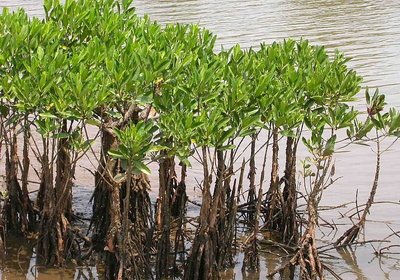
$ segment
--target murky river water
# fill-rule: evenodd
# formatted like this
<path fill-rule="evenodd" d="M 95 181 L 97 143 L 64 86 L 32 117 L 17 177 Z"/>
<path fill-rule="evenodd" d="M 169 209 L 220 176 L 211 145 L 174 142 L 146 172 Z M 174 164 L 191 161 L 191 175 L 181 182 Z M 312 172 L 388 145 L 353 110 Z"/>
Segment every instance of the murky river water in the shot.
<path fill-rule="evenodd" d="M 378 87 L 387 95 L 387 103 L 400 109 L 400 0 L 252 0 L 242 1 L 236 0 L 226 1 L 204 0 L 135 0 L 135 5 L 139 14 L 147 13 L 154 19 L 162 23 L 176 22 L 197 23 L 211 30 L 218 35 L 217 45 L 227 47 L 237 43 L 244 47 L 255 47 L 261 42 L 271 42 L 289 37 L 307 39 L 314 43 L 326 45 L 330 50 L 339 49 L 353 59 L 350 63 L 364 78 L 363 86 Z M 374 154 L 369 147 L 352 146 L 347 153 L 339 154 L 336 160 L 337 173 L 343 177 L 337 184 L 327 191 L 321 204 L 328 205 L 337 205 L 354 200 L 357 189 L 360 203 L 366 200 L 373 179 L 374 163 Z M 400 279 L 400 260 L 394 255 L 387 255 L 379 258 L 375 257 L 373 247 L 369 244 L 346 252 L 329 252 L 332 256 L 323 260 L 345 279 Z M 35 269 L 28 253 L 27 259 L 19 263 L 6 261 L 3 266 L 2 279 L 70 279 L 89 279 L 97 275 L 95 270 L 75 272 L 70 270 L 41 272 Z M 399 157 L 400 145 L 395 145 L 391 150 L 384 154 L 380 185 L 376 201 L 400 202 L 400 161 Z M 382 203 L 373 206 L 365 234 L 367 240 L 384 238 L 392 233 L 387 224 L 395 231 L 400 231 L 400 205 Z M 0 7 L 23 7 L 33 16 L 43 16 L 41 0 L 0 0 Z M 88 189 L 93 184 L 91 178 L 82 172 L 77 178 L 77 184 L 87 187 L 76 191 L 78 198 L 77 205 L 87 208 Z M 339 219 L 339 211 L 344 212 L 349 209 L 342 209 L 322 214 L 326 219 L 333 220 L 337 223 L 350 223 L 348 219 Z M 265 255 L 261 277 L 275 264 L 267 260 Z M 226 279 L 243 279 L 240 270 L 234 270 Z M 364 107 L 363 102 L 359 101 L 356 105 L 360 110 Z M 400 238 L 392 239 L 393 244 L 400 244 Z M 82 272 L 87 278 L 78 275 Z M 333 234 L 325 239 L 334 238 Z M 27 266 L 30 271 L 26 276 Z"/>

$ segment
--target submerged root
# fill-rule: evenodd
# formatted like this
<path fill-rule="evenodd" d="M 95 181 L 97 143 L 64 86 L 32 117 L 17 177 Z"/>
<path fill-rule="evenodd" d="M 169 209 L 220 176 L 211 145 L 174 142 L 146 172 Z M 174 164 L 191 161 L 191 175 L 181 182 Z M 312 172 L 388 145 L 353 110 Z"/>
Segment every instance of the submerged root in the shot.
<path fill-rule="evenodd" d="M 199 279 L 213 279 L 217 272 L 215 265 L 215 256 L 214 252 L 215 240 L 215 235 L 211 232 L 206 232 L 206 229 L 201 229 L 199 233 L 197 234 L 194 242 L 192 247 L 191 254 L 186 267 L 185 271 L 184 280 Z"/>
<path fill-rule="evenodd" d="M 292 266 L 296 264 L 300 266 L 300 273 L 303 278 L 312 280 L 315 279 L 323 279 L 323 269 L 316 247 L 314 233 L 307 233 L 301 238 L 300 245 L 301 245 L 299 250 L 291 261 Z"/>
<path fill-rule="evenodd" d="M 299 246 L 295 254 L 289 261 L 289 262 L 274 271 L 269 273 L 267 277 L 272 277 L 276 274 L 281 273 L 288 268 L 292 268 L 298 266 L 300 270 L 301 279 L 310 280 L 323 279 L 323 265 L 320 260 L 316 247 L 315 237 L 315 233 L 310 228 L 302 237 L 299 241 Z"/>
<path fill-rule="evenodd" d="M 72 228 L 67 218 L 62 214 L 57 216 L 43 215 L 40 225 L 37 249 L 39 258 L 39 262 L 42 262 L 47 265 L 61 266 L 65 266 L 67 260 L 74 259 L 80 259 L 80 255 L 81 251 L 77 244 L 75 231 Z"/>
<path fill-rule="evenodd" d="M 257 238 L 255 235 L 251 235 L 249 239 L 247 241 L 245 245 L 245 257 L 243 261 L 242 270 L 243 272 L 247 270 L 250 271 L 255 271 L 259 270 L 260 266 L 260 262 L 258 253 L 258 249 Z"/>

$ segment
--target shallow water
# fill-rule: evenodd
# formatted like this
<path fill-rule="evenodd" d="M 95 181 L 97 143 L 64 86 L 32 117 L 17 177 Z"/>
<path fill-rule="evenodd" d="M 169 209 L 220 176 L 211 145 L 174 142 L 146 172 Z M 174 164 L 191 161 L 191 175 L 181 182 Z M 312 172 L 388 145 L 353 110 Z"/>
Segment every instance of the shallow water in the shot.
<path fill-rule="evenodd" d="M 352 58 L 350 65 L 364 77 L 364 86 L 374 87 L 379 86 L 382 92 L 387 94 L 388 103 L 400 109 L 400 4 L 398 0 L 252 0 L 242 1 L 236 0 L 226 1 L 204 0 L 135 0 L 135 5 L 139 14 L 147 13 L 154 19 L 162 23 L 176 22 L 197 23 L 211 30 L 218 35 L 217 45 L 227 48 L 237 43 L 244 47 L 257 47 L 261 41 L 271 42 L 289 37 L 309 39 L 313 43 L 326 45 L 332 52 L 336 47 Z M 335 185 L 328 189 L 322 202 L 323 205 L 337 205 L 355 200 L 357 189 L 359 204 L 366 200 L 373 178 L 375 156 L 369 147 L 359 146 L 351 146 L 348 151 L 337 155 L 336 166 L 338 176 L 344 176 Z M 353 251 L 327 252 L 333 256 L 324 256 L 324 261 L 345 279 L 400 279 L 400 262 L 395 255 L 387 255 L 379 258 L 375 256 L 373 247 L 378 248 L 379 244 L 374 243 L 357 247 Z M 396 144 L 391 150 L 383 155 L 381 179 L 376 201 L 400 202 L 400 190 L 399 157 L 400 145 Z M 392 233 L 387 224 L 395 231 L 400 230 L 399 205 L 382 203 L 373 206 L 365 234 L 366 240 L 381 239 Z M 33 16 L 43 16 L 41 0 L 1 0 L 0 7 L 23 7 Z M 28 271 L 28 279 L 80 279 L 78 273 L 70 270 L 56 271 L 44 271 L 33 270 L 38 275 Z M 81 169 L 77 177 L 77 184 L 85 187 L 76 190 L 78 197 L 77 205 L 87 205 L 87 200 L 93 181 L 89 173 Z M 339 219 L 340 214 L 350 209 L 353 205 L 343 209 L 320 212 L 326 220 L 348 224 L 331 233 L 325 240 L 335 239 L 351 222 L 345 218 Z M 18 275 L 19 267 L 15 261 L 3 263 L 2 279 L 24 279 L 26 271 Z M 271 261 L 272 256 L 267 254 L 262 259 L 261 278 L 265 278 L 266 272 L 280 263 Z M 243 279 L 239 266 L 233 271 L 227 272 L 226 279 Z M 191 171 L 192 179 L 188 184 L 190 189 L 197 184 L 193 178 L 201 172 L 195 168 Z M 362 111 L 364 106 L 362 101 L 358 101 L 355 106 Z M 81 164 L 92 169 L 90 162 L 86 160 Z M 393 244 L 400 244 L 400 238 L 392 238 Z M 245 279 L 259 279 L 257 275 L 249 275 Z M 33 264 L 32 258 L 28 256 L 29 263 Z M 193 191 L 194 199 L 200 199 Z M 156 196 L 155 190 L 151 195 Z M 380 247 L 389 245 L 385 243 Z"/>

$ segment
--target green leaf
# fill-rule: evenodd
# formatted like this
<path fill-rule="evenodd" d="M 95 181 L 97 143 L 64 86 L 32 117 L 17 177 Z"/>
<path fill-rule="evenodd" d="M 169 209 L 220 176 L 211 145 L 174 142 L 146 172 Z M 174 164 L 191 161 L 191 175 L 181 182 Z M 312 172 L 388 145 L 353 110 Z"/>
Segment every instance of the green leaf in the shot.
<path fill-rule="evenodd" d="M 330 137 L 326 143 L 325 148 L 323 152 L 323 156 L 331 156 L 334 152 L 334 148 L 336 143 L 336 139 L 337 137 L 338 136 L 334 135 Z"/>
<path fill-rule="evenodd" d="M 131 5 L 133 1 L 134 0 L 122 0 L 122 6 L 123 10 L 128 10 Z"/>
<path fill-rule="evenodd" d="M 58 117 L 53 114 L 46 112 L 44 113 L 40 113 L 39 116 L 43 118 L 45 118 L 58 119 L 56 118 Z"/>
<path fill-rule="evenodd" d="M 44 56 L 44 51 L 42 47 L 40 45 L 37 50 L 38 58 L 40 60 L 42 60 Z"/>
<path fill-rule="evenodd" d="M 371 118 L 372 123 L 373 123 L 377 130 L 378 129 L 382 129 L 383 127 L 383 125 L 380 120 L 373 118 Z"/>
<path fill-rule="evenodd" d="M 183 158 L 179 157 L 180 160 L 183 165 L 184 163 L 187 167 L 191 167 L 191 163 L 187 158 Z"/>
<path fill-rule="evenodd" d="M 54 135 L 53 134 L 53 138 L 58 139 L 65 139 L 70 137 L 72 135 L 68 133 L 58 133 Z"/>
<path fill-rule="evenodd" d="M 109 152 L 108 150 L 108 154 L 112 157 L 118 159 L 126 159 L 125 157 L 120 151 L 116 150 L 110 150 Z"/>
<path fill-rule="evenodd" d="M 367 86 L 365 93 L 366 101 L 368 105 L 370 104 L 370 100 L 371 100 L 368 88 Z"/>
<path fill-rule="evenodd" d="M 169 147 L 161 145 L 153 145 L 149 150 L 149 152 L 157 152 L 162 150 L 166 150 L 170 148 Z"/>
<path fill-rule="evenodd" d="M 95 126 L 100 127 L 101 123 L 102 122 L 96 119 L 93 118 L 91 119 L 86 120 L 86 122 L 87 124 Z"/>
<path fill-rule="evenodd" d="M 135 169 L 145 174 L 149 175 L 151 174 L 151 170 L 143 163 L 139 161 L 136 161 L 132 164 L 134 164 L 134 169 Z"/>
<path fill-rule="evenodd" d="M 220 151 L 222 151 L 231 150 L 236 148 L 236 145 L 227 145 L 223 146 L 217 149 Z"/>

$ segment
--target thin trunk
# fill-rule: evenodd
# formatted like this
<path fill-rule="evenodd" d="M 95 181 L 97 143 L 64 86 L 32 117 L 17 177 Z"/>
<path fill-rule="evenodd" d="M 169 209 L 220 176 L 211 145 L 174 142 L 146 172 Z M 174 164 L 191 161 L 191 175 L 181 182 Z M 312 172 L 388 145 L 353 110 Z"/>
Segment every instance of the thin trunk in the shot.
<path fill-rule="evenodd" d="M 108 226 L 105 230 L 107 231 L 107 235 L 105 239 L 106 246 L 103 248 L 106 252 L 106 269 L 105 273 L 106 279 L 123 279 L 122 273 L 119 275 L 120 269 L 120 265 L 119 258 L 120 260 L 119 250 L 122 250 L 123 242 L 119 235 L 122 227 L 121 222 L 122 214 L 121 216 L 120 201 L 120 185 L 114 184 L 109 195 L 110 202 L 108 204 L 110 207 L 106 213 L 101 214 L 110 218 L 110 222 Z"/>
<path fill-rule="evenodd" d="M 144 174 L 141 174 L 132 176 L 130 206 L 130 214 L 129 219 L 132 226 L 130 233 L 130 245 L 129 260 L 128 267 L 131 266 L 136 268 L 131 273 L 126 275 L 125 279 L 152 279 L 152 271 L 149 264 L 150 262 L 150 253 L 154 245 L 153 236 L 154 222 L 152 218 L 151 203 L 148 192 L 151 188 L 149 178 Z"/>
<path fill-rule="evenodd" d="M 43 199 L 39 232 L 38 251 L 47 265 L 64 266 L 69 259 L 74 259 L 81 253 L 75 241 L 75 234 L 71 228 L 72 202 L 72 179 L 75 163 L 71 157 L 72 152 L 67 138 L 58 139 L 58 142 L 49 137 L 43 137 L 43 143 L 42 170 L 42 179 L 41 186 L 43 194 L 40 198 Z M 63 121 L 60 133 L 67 133 L 67 122 Z M 54 174 L 52 159 L 55 158 L 56 171 Z"/>
<path fill-rule="evenodd" d="M 286 163 L 284 176 L 285 186 L 283 190 L 283 202 L 284 204 L 282 208 L 283 212 L 283 222 L 281 234 L 282 242 L 287 244 L 292 243 L 296 244 L 298 240 L 298 225 L 296 219 L 297 207 L 296 172 L 296 163 L 297 143 L 293 137 L 288 137 L 286 145 Z"/>
<path fill-rule="evenodd" d="M 38 245 L 37 246 L 38 255 L 43 259 L 40 260 L 47 264 L 61 264 L 64 263 L 59 254 L 60 252 L 56 249 L 58 246 L 57 237 L 49 230 L 54 228 L 55 222 L 51 215 L 53 211 L 55 202 L 54 199 L 53 178 L 52 171 L 49 160 L 50 147 L 49 146 L 49 138 L 43 138 L 43 152 L 41 161 L 42 165 L 41 182 L 41 186 L 43 193 L 41 204 L 43 207 L 41 211 L 41 217 L 39 229 Z"/>
<path fill-rule="evenodd" d="M 266 145 L 264 154 L 263 163 L 260 179 L 259 189 L 256 207 L 255 217 L 254 223 L 253 232 L 250 238 L 249 237 L 249 242 L 248 246 L 245 251 L 245 255 L 242 267 L 242 271 L 244 272 L 247 270 L 254 271 L 258 271 L 260 267 L 260 262 L 258 252 L 257 236 L 259 232 L 259 219 L 261 212 L 262 201 L 263 193 L 263 186 L 265 175 L 266 166 L 268 150 L 268 145 Z"/>
<path fill-rule="evenodd" d="M 173 193 L 174 181 L 176 176 L 174 169 L 174 159 L 167 156 L 166 152 L 162 153 L 164 157 L 160 160 L 159 179 L 159 198 L 157 208 L 158 231 L 160 235 L 158 242 L 158 246 L 156 262 L 156 279 L 161 279 L 164 277 L 168 277 L 170 265 L 170 256 L 171 246 L 170 242 L 171 222 L 171 193 Z"/>
<path fill-rule="evenodd" d="M 232 227 L 230 214 L 231 214 L 227 208 L 227 200 L 229 197 L 229 179 L 227 176 L 224 153 L 218 150 L 217 153 L 217 175 L 215 189 L 215 194 L 213 204 L 213 211 L 212 215 L 215 216 L 215 220 L 212 222 L 216 224 L 215 225 L 216 246 L 214 247 L 215 253 L 215 260 L 217 268 L 220 269 L 223 267 L 229 266 L 231 262 L 231 257 L 229 253 L 231 249 L 232 245 L 230 238 Z"/>
<path fill-rule="evenodd" d="M 27 213 L 28 223 L 28 230 L 31 231 L 33 230 L 36 219 L 35 211 L 34 211 L 32 202 L 29 197 L 28 184 L 28 178 L 30 166 L 29 152 L 29 148 L 30 130 L 28 121 L 28 117 L 26 114 L 25 119 L 23 141 L 23 154 L 22 169 L 21 180 L 22 188 L 23 206 Z"/>
<path fill-rule="evenodd" d="M 297 262 L 300 266 L 300 273 L 304 279 L 308 279 L 312 280 L 319 279 L 323 279 L 323 268 L 319 256 L 316 245 L 315 233 L 317 225 L 318 219 L 316 197 L 310 197 L 308 207 L 308 211 L 309 219 L 306 232 L 305 233 L 300 240 L 300 248 L 299 252 L 297 256 Z"/>
<path fill-rule="evenodd" d="M 101 152 L 99 165 L 95 175 L 95 190 L 93 196 L 93 213 L 90 227 L 92 227 L 93 237 L 92 237 L 94 249 L 105 254 L 105 279 L 118 279 L 119 270 L 120 265 L 118 253 L 118 249 L 123 245 L 118 235 L 121 231 L 121 220 L 122 218 L 120 206 L 121 201 L 120 196 L 120 185 L 114 183 L 112 177 L 115 176 L 117 163 L 109 157 L 108 152 L 117 146 L 116 140 L 114 135 L 106 129 L 102 130 L 101 145 L 102 149 Z"/>
<path fill-rule="evenodd" d="M 127 267 L 127 261 L 129 253 L 130 253 L 128 249 L 129 241 L 130 237 L 129 236 L 129 232 L 130 222 L 129 218 L 130 206 L 130 200 L 131 182 L 132 178 L 131 169 L 130 163 L 128 163 L 127 171 L 126 173 L 127 179 L 125 197 L 123 201 L 124 205 L 123 209 L 122 228 L 122 241 L 121 254 L 121 264 L 119 270 L 119 279 L 122 278 L 124 271 Z"/>
<path fill-rule="evenodd" d="M 150 187 L 148 179 L 144 174 L 128 176 L 123 182 L 116 182 L 114 178 L 123 171 L 119 160 L 115 160 L 109 157 L 108 151 L 118 147 L 118 143 L 114 135 L 108 128 L 103 131 L 101 160 L 95 177 L 96 187 L 93 197 L 93 215 L 91 223 L 94 249 L 99 252 L 105 254 L 105 275 L 106 279 L 144 279 L 148 276 L 151 276 L 151 271 L 148 265 L 149 261 L 148 259 L 151 243 L 150 235 L 152 235 L 150 230 L 153 225 L 151 218 L 151 206 L 148 191 Z M 127 200 L 129 196 L 129 205 Z M 128 214 L 128 220 L 125 219 Z"/>
<path fill-rule="evenodd" d="M 256 199 L 255 177 L 256 175 L 255 157 L 256 143 L 256 134 L 253 134 L 251 138 L 251 140 L 250 163 L 249 161 L 250 168 L 248 176 L 249 180 L 249 184 L 248 201 L 247 199 L 248 205 L 248 220 L 250 224 L 254 224 L 255 223 Z"/>
<path fill-rule="evenodd" d="M 323 168 L 318 170 L 312 185 L 310 194 L 308 198 L 307 207 L 308 219 L 306 231 L 299 240 L 298 244 L 298 248 L 295 254 L 286 265 L 285 265 L 266 276 L 271 277 L 278 273 L 282 272 L 288 267 L 292 269 L 296 266 L 298 266 L 300 270 L 300 278 L 302 279 L 311 280 L 324 279 L 323 274 L 323 266 L 320 260 L 316 245 L 316 230 L 318 223 L 318 198 L 323 190 L 324 185 L 328 171 L 331 166 L 332 158 L 324 159 L 323 165 L 320 161 L 317 166 L 323 166 Z"/>
<path fill-rule="evenodd" d="M 319 257 L 316 245 L 316 230 L 318 223 L 318 212 L 317 212 L 319 200 L 318 198 L 323 190 L 325 181 L 332 163 L 332 158 L 330 157 L 322 162 L 319 162 L 317 166 L 323 166 L 323 168 L 318 170 L 308 199 L 307 208 L 308 218 L 307 229 L 299 241 L 298 246 L 299 248 L 294 257 L 290 261 L 291 265 L 299 265 L 301 278 L 310 280 L 323 279 L 323 267 Z"/>
<path fill-rule="evenodd" d="M 7 189 L 9 196 L 5 206 L 7 227 L 9 231 L 24 232 L 24 229 L 20 227 L 18 213 L 18 206 L 23 202 L 19 201 L 20 197 L 19 193 L 20 189 L 19 183 L 17 177 L 18 167 L 17 144 L 15 129 L 15 126 L 10 132 L 10 137 L 8 137 L 8 144 L 6 147 L 6 179 Z"/>
<path fill-rule="evenodd" d="M 174 247 L 174 251 L 173 268 L 175 271 L 179 271 L 177 264 L 178 256 L 182 262 L 185 258 L 185 241 L 184 224 L 184 220 L 186 212 L 186 204 L 187 200 L 186 189 L 186 182 L 185 184 L 186 176 L 186 172 L 187 168 L 185 164 L 182 162 L 181 174 L 181 178 L 174 196 L 172 203 L 172 207 L 171 214 L 177 218 L 177 223 L 175 236 Z"/>
<path fill-rule="evenodd" d="M 216 259 L 217 263 L 219 269 L 223 269 L 234 265 L 234 242 L 236 226 L 237 205 L 236 196 L 236 185 L 231 190 L 231 179 L 233 175 L 234 150 L 230 150 L 230 164 L 226 171 L 223 153 L 218 150 L 219 155 L 218 155 L 221 177 L 223 181 L 223 189 L 220 213 L 219 212 L 218 229 L 218 247 Z"/>
<path fill-rule="evenodd" d="M 73 169 L 74 164 L 72 161 L 71 156 L 72 152 L 69 146 L 69 142 L 67 138 L 61 138 L 58 142 L 57 152 L 56 167 L 55 190 L 57 205 L 56 209 L 66 217 L 70 222 L 72 218 L 72 188 L 73 182 L 72 182 L 74 167 Z M 68 133 L 67 128 L 67 121 L 63 121 L 62 127 L 60 133 Z"/>
<path fill-rule="evenodd" d="M 95 250 L 102 251 L 106 244 L 106 239 L 111 222 L 113 203 L 112 194 L 114 189 L 110 172 L 113 172 L 115 162 L 111 161 L 108 155 L 108 151 L 115 145 L 115 137 L 106 130 L 103 130 L 101 141 L 101 152 L 99 165 L 95 175 L 95 188 L 92 199 L 93 201 L 93 212 L 90 227 L 93 233 L 92 239 Z"/>
<path fill-rule="evenodd" d="M 181 176 L 179 184 L 177 185 L 172 197 L 171 206 L 171 214 L 173 218 L 181 218 L 185 213 L 186 212 L 185 207 L 187 199 L 186 190 L 186 182 L 185 184 L 186 172 L 187 168 L 185 164 L 181 162 L 182 166 L 181 171 Z"/>

